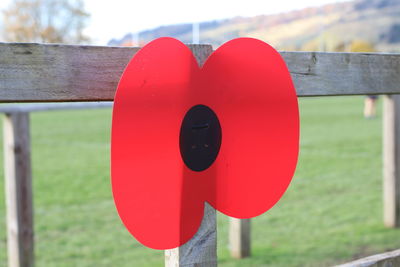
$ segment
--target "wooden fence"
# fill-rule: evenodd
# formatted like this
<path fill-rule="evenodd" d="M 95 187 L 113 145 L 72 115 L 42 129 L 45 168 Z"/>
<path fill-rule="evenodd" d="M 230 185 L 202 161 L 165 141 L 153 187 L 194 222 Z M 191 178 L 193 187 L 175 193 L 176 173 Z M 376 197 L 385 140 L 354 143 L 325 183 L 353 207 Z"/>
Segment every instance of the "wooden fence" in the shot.
<path fill-rule="evenodd" d="M 72 102 L 68 103 L 44 103 L 0 105 L 0 113 L 4 113 L 3 125 L 4 133 L 3 140 L 5 165 L 4 163 L 6 192 L 8 247 L 10 266 L 29 266 L 28 262 L 33 262 L 34 234 L 34 225 L 33 227 L 34 215 L 32 184 L 30 133 L 30 113 L 34 112 L 64 110 L 111 108 L 113 104 L 112 102 Z M 231 254 L 234 258 L 241 258 L 250 256 L 250 229 L 245 227 L 250 227 L 250 220 L 243 220 L 230 218 L 230 228 L 229 235 Z M 17 226 L 23 234 L 21 236 L 15 235 L 14 226 Z M 8 148 L 18 147 L 18 149 L 5 149 Z M 23 204 L 23 209 L 17 208 Z"/>
<path fill-rule="evenodd" d="M 57 110 L 61 110 L 105 108 L 113 106 L 111 102 L 105 102 L 89 103 L 68 103 L 46 104 L 0 105 L 0 112 L 5 114 L 3 121 L 4 141 L 4 161 L 5 185 L 7 232 L 8 260 L 10 267 L 19 266 L 33 266 L 34 258 L 34 235 L 33 224 L 34 218 L 33 214 L 32 183 L 30 133 L 30 112 Z"/>
<path fill-rule="evenodd" d="M 126 64 L 139 48 L 131 48 L 29 44 L 13 44 L 1 43 L 0 48 L 0 102 L 60 102 L 83 101 L 112 101 L 118 81 Z M 380 94 L 386 95 L 384 99 L 384 134 L 383 151 L 384 169 L 383 173 L 384 195 L 384 224 L 390 227 L 400 227 L 400 96 L 395 94 L 400 94 L 400 54 L 360 53 L 281 52 L 286 62 L 295 84 L 298 96 L 322 96 Z M 5 149 L 14 155 L 5 161 L 9 168 L 6 174 L 9 178 L 6 184 L 10 200 L 15 202 L 13 206 L 8 203 L 8 216 L 18 219 L 8 227 L 9 261 L 10 266 L 33 266 L 33 245 L 31 227 L 33 214 L 24 214 L 24 210 L 32 193 L 26 188 L 31 186 L 30 172 L 25 172 L 17 167 L 24 155 L 29 144 L 29 136 L 23 136 L 17 143 L 15 137 L 17 132 L 21 131 L 28 118 L 19 114 L 5 119 L 5 132 L 8 137 Z M 215 210 L 206 204 L 204 217 L 198 233 L 186 244 L 176 249 L 166 251 L 166 266 L 215 266 L 217 261 L 216 254 L 216 227 Z M 231 240 L 238 240 L 232 250 L 240 257 L 249 253 L 249 241 L 250 221 L 232 219 L 231 228 L 238 229 L 237 235 L 231 235 Z M 211 45 L 188 45 L 201 66 L 212 51 Z"/>

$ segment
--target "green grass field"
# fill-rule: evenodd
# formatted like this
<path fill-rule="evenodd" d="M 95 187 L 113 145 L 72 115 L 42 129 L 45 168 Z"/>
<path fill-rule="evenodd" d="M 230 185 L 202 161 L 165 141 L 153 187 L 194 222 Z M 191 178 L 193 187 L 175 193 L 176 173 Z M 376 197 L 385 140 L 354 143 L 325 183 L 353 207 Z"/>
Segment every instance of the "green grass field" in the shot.
<path fill-rule="evenodd" d="M 362 117 L 363 97 L 332 97 L 328 98 L 309 98 L 300 100 L 301 122 L 301 146 L 300 157 L 295 177 L 289 189 L 280 202 L 271 210 L 252 221 L 252 257 L 244 260 L 234 260 L 229 257 L 227 217 L 218 215 L 218 254 L 220 266 L 329 266 L 363 256 L 400 248 L 400 230 L 386 229 L 382 222 L 382 184 L 381 111 L 376 119 L 367 120 Z M 163 266 L 163 252 L 149 249 L 139 244 L 125 229 L 118 217 L 112 201 L 109 173 L 109 145 L 111 110 L 89 110 L 85 111 L 57 111 L 31 114 L 36 247 L 36 266 Z M 5 209 L 3 189 L 0 190 L 0 266 L 6 266 Z M 4 188 L 2 157 L 1 153 L 0 187 Z"/>

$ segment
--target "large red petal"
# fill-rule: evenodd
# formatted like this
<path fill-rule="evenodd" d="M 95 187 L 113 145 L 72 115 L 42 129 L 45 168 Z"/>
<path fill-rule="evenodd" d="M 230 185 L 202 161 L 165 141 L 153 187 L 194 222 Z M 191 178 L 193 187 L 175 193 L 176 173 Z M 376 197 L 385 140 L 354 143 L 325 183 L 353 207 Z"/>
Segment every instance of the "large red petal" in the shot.
<path fill-rule="evenodd" d="M 230 216 L 241 218 L 247 218 L 256 216 L 270 209 L 281 197 L 287 188 L 293 176 L 297 162 L 299 145 L 299 119 L 297 97 L 289 72 L 280 54 L 267 44 L 259 40 L 248 38 L 240 38 L 228 42 L 215 51 L 206 62 L 202 71 L 203 79 L 208 81 L 208 86 L 204 86 L 204 94 L 208 96 L 209 100 L 206 104 L 213 108 L 219 118 L 222 129 L 222 143 L 220 152 L 214 166 L 216 175 L 216 189 L 211 191 L 213 195 L 208 196 L 210 203 L 218 210 Z"/>
<path fill-rule="evenodd" d="M 202 218 L 204 201 L 201 190 L 196 190 L 198 180 L 194 176 L 188 177 L 188 172 L 181 158 L 179 147 L 179 134 L 182 120 L 187 110 L 192 106 L 188 92 L 192 88 L 193 76 L 198 75 L 199 69 L 197 63 L 190 50 L 182 43 L 171 38 L 162 38 L 154 41 L 143 48 L 136 54 L 127 67 L 123 74 L 118 87 L 114 102 L 112 125 L 112 149 L 111 156 L 112 178 L 112 187 L 115 203 L 122 221 L 133 236 L 146 246 L 157 249 L 166 249 L 176 247 L 186 242 L 195 234 Z"/>

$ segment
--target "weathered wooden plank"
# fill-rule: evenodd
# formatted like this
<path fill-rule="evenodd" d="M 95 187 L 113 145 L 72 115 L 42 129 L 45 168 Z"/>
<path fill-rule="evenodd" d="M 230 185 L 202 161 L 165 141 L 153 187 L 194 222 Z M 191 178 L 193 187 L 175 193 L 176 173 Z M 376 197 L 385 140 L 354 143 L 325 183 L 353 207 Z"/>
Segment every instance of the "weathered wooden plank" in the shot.
<path fill-rule="evenodd" d="M 217 245 L 216 224 L 216 211 L 207 203 L 205 203 L 204 216 L 200 227 L 198 231 L 192 239 L 180 247 L 165 251 L 165 267 L 210 267 L 217 266 L 217 250 L 216 243 Z"/>
<path fill-rule="evenodd" d="M 340 95 L 390 94 L 400 93 L 400 54 L 368 53 L 330 53 L 308 52 L 284 52 L 282 55 L 291 73 L 297 92 L 298 96 L 317 96 Z"/>
<path fill-rule="evenodd" d="M 111 101 L 124 68 L 132 56 L 137 52 L 139 48 L 87 46 L 81 46 L 9 43 L 0 43 L 0 102 L 102 101 Z M 281 52 L 291 73 L 299 96 L 346 95 L 385 94 L 400 93 L 400 54 L 331 53 L 301 52 Z M 188 45 L 194 51 L 206 45 Z"/>
<path fill-rule="evenodd" d="M 379 254 L 368 257 L 351 262 L 344 264 L 335 266 L 338 267 L 393 267 L 400 266 L 400 250 L 395 250 L 395 251 Z"/>
<path fill-rule="evenodd" d="M 9 267 L 30 267 L 34 265 L 33 215 L 32 192 L 32 182 L 30 158 L 30 144 L 29 113 L 16 113 L 14 114 L 7 114 L 4 118 L 4 148 L 5 170 L 5 187 L 7 218 L 7 233 L 8 255 Z"/>
<path fill-rule="evenodd" d="M 208 203 L 205 203 L 204 214 L 201 225 L 193 238 L 183 245 L 175 249 L 167 250 L 165 252 L 165 266 L 170 267 L 210 267 L 217 266 L 217 235 L 216 212 Z M 207 58 L 212 52 L 212 46 L 190 46 L 200 66 L 202 66 Z"/>
<path fill-rule="evenodd" d="M 384 210 L 384 224 L 388 227 L 400 227 L 400 95 L 384 96 L 383 132 L 383 188 Z"/>
<path fill-rule="evenodd" d="M 73 103 L 32 103 L 26 104 L 28 103 L 16 104 L 0 104 L 0 113 L 16 113 L 23 112 L 21 113 L 32 112 L 46 111 L 59 110 L 68 110 L 87 109 L 110 108 L 113 106 L 113 102 L 77 102 Z"/>
<path fill-rule="evenodd" d="M 229 244 L 231 256 L 238 259 L 248 257 L 251 255 L 251 219 L 244 219 L 230 218 L 229 235 Z"/>
<path fill-rule="evenodd" d="M 41 102 L 62 101 L 112 100 L 119 78 L 125 66 L 139 48 L 127 48 L 84 46 L 31 44 L 8 44 L 2 43 L 0 47 L 0 102 L 16 102 L 37 101 Z"/>
<path fill-rule="evenodd" d="M 25 43 L 15 44 L 0 43 L 0 102 L 31 102 L 86 101 L 102 101 L 113 100 L 118 81 L 126 65 L 139 48 L 114 47 L 35 44 Z M 201 48 L 208 45 L 188 45 L 197 58 L 201 52 Z"/>

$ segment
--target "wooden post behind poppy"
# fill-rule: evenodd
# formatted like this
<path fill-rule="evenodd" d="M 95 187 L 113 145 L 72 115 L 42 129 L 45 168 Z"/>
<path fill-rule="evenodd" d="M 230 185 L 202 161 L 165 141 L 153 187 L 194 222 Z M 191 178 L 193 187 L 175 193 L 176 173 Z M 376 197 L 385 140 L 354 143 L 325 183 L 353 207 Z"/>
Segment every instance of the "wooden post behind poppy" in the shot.
<path fill-rule="evenodd" d="M 217 266 L 217 236 L 216 215 L 216 211 L 209 205 L 205 202 L 204 216 L 200 228 L 193 238 L 183 245 L 177 248 L 165 251 L 165 266 L 169 267 L 184 266 Z M 201 67 L 212 52 L 212 46 L 202 45 L 189 45 L 189 46 Z"/>
<path fill-rule="evenodd" d="M 198 266 L 205 266 L 210 267 L 217 266 L 217 241 L 216 218 L 216 211 L 209 204 L 205 203 L 204 216 L 200 227 L 197 233 L 193 237 L 193 238 L 183 245 L 177 248 L 165 251 L 165 267 Z"/>

